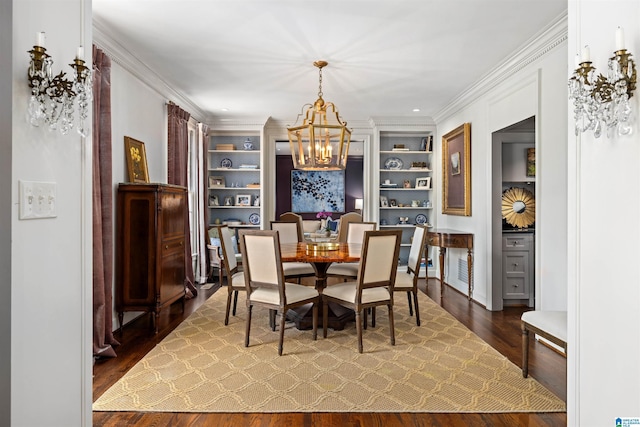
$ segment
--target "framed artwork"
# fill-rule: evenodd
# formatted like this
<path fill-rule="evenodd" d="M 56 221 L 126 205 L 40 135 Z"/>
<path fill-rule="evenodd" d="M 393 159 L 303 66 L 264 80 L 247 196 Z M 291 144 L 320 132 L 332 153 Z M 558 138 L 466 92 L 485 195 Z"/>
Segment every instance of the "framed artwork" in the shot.
<path fill-rule="evenodd" d="M 234 206 L 234 201 L 233 196 L 226 196 L 224 200 L 224 206 Z"/>
<path fill-rule="evenodd" d="M 416 183 L 415 188 L 418 189 L 430 189 L 431 187 L 431 177 L 419 177 L 421 178 L 416 178 Z"/>
<path fill-rule="evenodd" d="M 209 206 L 219 206 L 219 200 L 217 195 L 211 195 L 209 199 Z"/>
<path fill-rule="evenodd" d="M 217 188 L 224 187 L 226 186 L 225 177 L 223 176 L 209 176 L 209 188 Z"/>
<path fill-rule="evenodd" d="M 451 164 L 450 163 L 451 169 L 451 175 L 456 175 L 460 174 L 460 152 L 456 152 L 452 154 L 451 154 L 450 158 Z"/>
<path fill-rule="evenodd" d="M 411 184 L 410 180 L 404 180 L 403 184 L 403 188 L 411 188 Z"/>
<path fill-rule="evenodd" d="M 526 165 L 527 163 L 526 176 L 529 177 L 535 177 L 536 175 L 535 149 L 536 148 L 527 148 L 527 160 Z"/>
<path fill-rule="evenodd" d="M 380 196 L 380 206 L 383 207 L 389 207 L 388 200 L 387 196 Z"/>
<path fill-rule="evenodd" d="M 240 194 L 235 196 L 235 205 L 238 206 L 251 206 L 251 195 L 240 195 Z"/>
<path fill-rule="evenodd" d="M 421 139 L 420 150 L 421 151 L 431 152 L 432 151 L 433 139 L 433 135 L 429 135 Z"/>
<path fill-rule="evenodd" d="M 127 163 L 129 182 L 140 183 L 148 183 L 149 179 L 145 147 L 144 143 L 127 136 L 124 137 L 125 143 L 125 154 L 127 159 Z"/>
<path fill-rule="evenodd" d="M 396 207 L 398 206 L 397 201 L 396 199 L 389 199 L 389 206 L 392 207 Z"/>
<path fill-rule="evenodd" d="M 466 216 L 471 216 L 471 155 L 470 148 L 471 142 L 470 123 L 464 123 L 464 124 L 445 134 L 442 138 L 442 158 L 443 192 L 442 213 L 446 214 Z"/>
<path fill-rule="evenodd" d="M 344 171 L 313 171 L 291 170 L 291 181 L 292 189 L 291 193 L 292 201 L 292 211 L 298 213 L 337 212 L 345 212 L 345 184 Z"/>

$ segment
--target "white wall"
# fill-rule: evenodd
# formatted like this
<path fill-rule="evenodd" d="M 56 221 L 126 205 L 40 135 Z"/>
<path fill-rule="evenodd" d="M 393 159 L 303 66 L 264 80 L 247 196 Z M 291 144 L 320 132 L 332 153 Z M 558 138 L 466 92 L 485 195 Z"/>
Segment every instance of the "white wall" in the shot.
<path fill-rule="evenodd" d="M 112 60 L 111 88 L 112 104 L 112 120 L 113 176 L 114 184 L 128 181 L 124 149 L 124 136 L 128 136 L 143 142 L 145 146 L 150 182 L 167 183 L 167 99 Z"/>
<path fill-rule="evenodd" d="M 143 142 L 145 147 L 150 182 L 167 183 L 167 99 L 112 60 L 111 86 L 112 112 L 112 150 L 114 197 L 114 211 L 116 206 L 117 189 L 119 183 L 128 181 L 127 165 L 124 150 L 124 137 L 128 136 Z M 141 312 L 126 312 L 124 318 L 125 323 L 138 316 Z M 114 309 L 113 316 L 113 322 L 114 328 L 118 328 L 117 314 Z M 114 233 L 116 232 L 114 215 Z M 115 285 L 114 287 L 114 302 L 115 300 Z"/>
<path fill-rule="evenodd" d="M 566 203 L 557 203 L 566 199 L 566 68 L 566 42 L 561 42 L 488 91 L 449 115 L 437 119 L 438 138 L 465 122 L 471 123 L 472 213 L 470 217 L 443 215 L 439 207 L 436 221 L 437 227 L 461 230 L 474 233 L 474 299 L 491 309 L 492 246 L 491 223 L 491 178 L 493 165 L 491 133 L 536 115 L 536 152 L 538 172 L 536 201 L 537 209 L 536 232 L 536 308 L 553 309 L 565 309 L 567 304 L 566 265 Z M 466 250 L 449 249 L 445 270 L 447 283 L 466 294 L 467 284 L 457 279 L 457 263 L 459 258 L 466 259 Z M 439 171 L 436 181 L 437 194 L 442 194 L 442 179 Z M 441 149 L 436 152 L 435 164 L 441 164 Z"/>
<path fill-rule="evenodd" d="M 1 73 L 2 86 L 10 85 L 13 89 L 12 103 L 11 178 L 11 199 L 5 198 L 4 206 L 11 205 L 11 252 L 2 254 L 11 259 L 11 426 L 69 426 L 91 425 L 91 297 L 92 283 L 91 260 L 91 138 L 84 140 L 75 132 L 65 136 L 29 125 L 26 120 L 27 101 L 30 94 L 26 77 L 29 58 L 27 51 L 34 45 L 37 31 L 46 31 L 45 47 L 54 60 L 54 73 L 65 71 L 68 77 L 72 70 L 68 65 L 75 56 L 78 45 L 91 46 L 91 27 L 87 27 L 82 38 L 80 16 L 84 12 L 85 22 L 90 22 L 90 0 L 79 1 L 13 0 L 12 57 L 13 66 L 10 74 Z M 18 180 L 55 182 L 57 186 L 57 218 L 30 220 L 18 220 Z M 90 64 L 90 49 L 85 49 Z M 9 152 L 8 146 L 2 152 Z"/>
<path fill-rule="evenodd" d="M 572 426 L 613 426 L 616 417 L 640 417 L 640 323 L 638 319 L 638 307 L 640 303 L 640 271 L 637 267 L 640 256 L 640 222 L 638 218 L 640 200 L 637 196 L 640 180 L 637 170 L 640 157 L 639 121 L 640 103 L 637 91 L 631 100 L 635 122 L 631 136 L 594 139 L 592 132 L 574 137 L 572 111 L 568 108 L 569 170 L 569 285 L 568 424 Z M 585 44 L 590 45 L 592 62 L 600 73 L 605 73 L 607 60 L 615 49 L 615 31 L 618 25 L 624 27 L 627 48 L 636 58 L 640 50 L 640 1 L 611 0 L 606 2 L 576 0 L 569 2 L 569 36 L 567 61 L 573 68 L 576 55 Z"/>

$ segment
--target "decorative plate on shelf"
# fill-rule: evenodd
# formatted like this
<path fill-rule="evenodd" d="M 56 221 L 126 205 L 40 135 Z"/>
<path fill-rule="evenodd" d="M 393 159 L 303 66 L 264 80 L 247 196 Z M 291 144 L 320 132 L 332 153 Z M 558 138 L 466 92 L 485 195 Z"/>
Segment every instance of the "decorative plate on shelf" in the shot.
<path fill-rule="evenodd" d="M 418 214 L 415 219 L 416 223 L 422 225 L 426 224 L 427 220 L 427 219 L 426 215 L 422 214 Z"/>
<path fill-rule="evenodd" d="M 399 170 L 403 168 L 403 162 L 400 158 L 394 157 L 392 157 L 387 159 L 384 163 L 384 167 L 385 169 L 394 170 Z"/>
<path fill-rule="evenodd" d="M 231 168 L 232 166 L 232 162 L 229 158 L 225 158 L 221 160 L 220 165 L 223 168 Z"/>
<path fill-rule="evenodd" d="M 249 223 L 253 225 L 259 225 L 260 223 L 260 215 L 257 213 L 252 213 L 249 217 Z"/>

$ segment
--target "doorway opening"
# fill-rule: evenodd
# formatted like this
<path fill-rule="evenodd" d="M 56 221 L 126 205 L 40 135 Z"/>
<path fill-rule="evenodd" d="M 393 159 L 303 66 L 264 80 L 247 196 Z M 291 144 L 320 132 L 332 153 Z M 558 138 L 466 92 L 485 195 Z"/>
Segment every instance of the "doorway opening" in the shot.
<path fill-rule="evenodd" d="M 493 310 L 502 310 L 504 306 L 524 305 L 535 308 L 535 218 L 536 178 L 535 151 L 536 147 L 535 118 L 533 116 L 492 133 L 492 197 L 491 222 L 492 244 L 492 286 L 491 301 Z"/>

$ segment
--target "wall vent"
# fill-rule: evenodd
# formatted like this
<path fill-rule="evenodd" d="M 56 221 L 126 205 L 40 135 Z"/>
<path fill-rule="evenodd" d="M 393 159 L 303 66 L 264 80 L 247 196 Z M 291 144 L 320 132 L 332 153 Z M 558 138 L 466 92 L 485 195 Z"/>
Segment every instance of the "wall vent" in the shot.
<path fill-rule="evenodd" d="M 468 280 L 468 265 L 466 257 L 465 259 L 462 258 L 458 259 L 458 280 L 459 280 L 465 283 L 469 283 Z M 472 288 L 473 290 L 474 278 L 474 272 L 472 269 L 472 275 L 471 280 Z"/>

